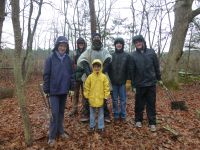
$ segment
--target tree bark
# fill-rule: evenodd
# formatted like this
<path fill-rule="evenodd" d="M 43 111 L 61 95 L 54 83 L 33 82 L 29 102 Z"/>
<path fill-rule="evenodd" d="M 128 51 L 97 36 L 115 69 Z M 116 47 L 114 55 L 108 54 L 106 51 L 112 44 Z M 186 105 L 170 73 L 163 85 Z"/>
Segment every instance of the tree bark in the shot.
<path fill-rule="evenodd" d="M 22 76 L 21 56 L 22 48 L 22 40 L 20 24 L 19 18 L 20 10 L 19 0 L 11 0 L 12 14 L 12 21 L 14 34 L 15 46 L 15 54 L 14 67 L 14 71 L 16 88 L 16 92 L 18 99 L 18 105 L 19 105 L 23 123 L 24 127 L 24 131 L 25 141 L 28 146 L 30 146 L 32 143 L 31 127 L 29 118 L 28 113 L 26 108 L 25 95 L 24 86 L 24 82 Z"/>
<path fill-rule="evenodd" d="M 169 52 L 167 58 L 167 62 L 164 68 L 163 75 L 163 79 L 166 84 L 170 86 L 177 87 L 178 87 L 178 63 L 182 55 L 183 51 L 184 43 L 186 35 L 188 30 L 189 24 L 195 16 L 196 15 L 200 14 L 200 12 L 199 8 L 196 10 L 192 11 L 192 6 L 193 0 L 180 0 L 175 2 L 175 18 L 171 41 L 170 46 Z"/>
<path fill-rule="evenodd" d="M 3 23 L 5 19 L 6 13 L 5 15 L 5 10 L 6 0 L 0 0 L 0 5 L 1 3 L 0 8 L 0 51 L 2 51 L 2 43 L 1 45 L 2 41 L 1 39 L 2 37 L 2 33 Z"/>
<path fill-rule="evenodd" d="M 96 18 L 95 7 L 94 0 L 89 0 L 89 6 L 90 12 L 90 16 L 91 30 L 91 34 L 96 32 Z"/>
<path fill-rule="evenodd" d="M 36 31 L 39 18 L 40 18 L 42 6 L 43 4 L 43 0 L 40 0 L 38 3 L 38 8 L 39 6 L 36 18 L 32 29 L 31 28 L 32 24 L 31 23 L 33 11 L 33 0 L 30 0 L 30 6 L 28 22 L 28 32 L 27 43 L 26 54 L 23 60 L 22 67 L 22 76 L 25 81 L 25 83 L 28 79 L 30 72 L 31 74 L 32 61 L 31 63 L 32 59 L 32 51 L 33 39 Z"/>

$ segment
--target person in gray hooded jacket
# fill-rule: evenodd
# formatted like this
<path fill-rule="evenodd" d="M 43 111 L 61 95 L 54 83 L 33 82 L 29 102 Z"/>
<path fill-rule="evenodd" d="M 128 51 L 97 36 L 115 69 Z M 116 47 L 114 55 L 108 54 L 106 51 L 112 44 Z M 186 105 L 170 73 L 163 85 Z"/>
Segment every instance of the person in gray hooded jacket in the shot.
<path fill-rule="evenodd" d="M 132 83 L 134 88 L 136 88 L 135 101 L 135 117 L 136 127 L 142 127 L 143 116 L 143 112 L 146 104 L 146 110 L 149 123 L 150 130 L 152 131 L 156 131 L 156 83 L 157 81 L 161 81 L 161 75 L 159 67 L 159 62 L 156 54 L 154 50 L 146 47 L 146 42 L 141 34 L 136 36 L 134 36 L 132 41 L 136 48 L 136 51 L 133 52 L 131 59 L 131 65 L 132 63 L 131 72 L 131 77 Z"/>
<path fill-rule="evenodd" d="M 93 33 L 92 36 L 92 42 L 91 49 L 87 49 L 78 59 L 77 66 L 78 66 L 84 69 L 84 72 L 86 76 L 89 76 L 91 74 L 92 70 L 92 63 L 94 59 L 100 59 L 103 64 L 103 68 L 102 72 L 105 73 L 107 73 L 109 65 L 110 64 L 112 60 L 112 56 L 110 54 L 108 50 L 104 49 L 101 40 L 101 35 L 98 33 Z M 85 103 L 85 106 L 83 106 L 83 111 L 81 119 L 81 121 L 88 121 L 89 119 L 89 103 Z M 110 122 L 110 116 L 109 111 L 107 105 L 107 100 L 104 105 L 104 117 L 106 122 Z"/>

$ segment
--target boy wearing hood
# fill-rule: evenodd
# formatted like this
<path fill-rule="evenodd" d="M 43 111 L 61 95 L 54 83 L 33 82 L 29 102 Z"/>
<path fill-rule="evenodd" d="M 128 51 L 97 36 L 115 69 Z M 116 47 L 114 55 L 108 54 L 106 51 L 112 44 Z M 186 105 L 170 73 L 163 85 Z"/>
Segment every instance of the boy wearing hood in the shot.
<path fill-rule="evenodd" d="M 91 74 L 92 66 L 92 62 L 96 59 L 98 59 L 103 63 L 102 68 L 102 72 L 107 74 L 109 65 L 111 63 L 112 57 L 109 52 L 108 50 L 104 49 L 101 40 L 101 35 L 98 33 L 93 33 L 92 36 L 92 42 L 91 49 L 87 49 L 79 58 L 77 64 L 77 66 L 79 66 L 84 69 L 84 72 L 87 77 Z M 81 115 L 81 120 L 82 122 L 90 120 L 89 119 L 89 104 L 87 103 L 86 102 L 83 108 L 84 110 L 82 116 Z M 106 122 L 110 122 L 110 116 L 109 111 L 107 106 L 107 102 L 105 102 L 104 105 L 104 112 L 105 120 Z"/>
<path fill-rule="evenodd" d="M 112 55 L 112 61 L 109 68 L 109 72 L 108 73 L 111 81 L 112 87 L 112 94 L 111 92 L 112 98 L 112 104 L 113 108 L 114 120 L 115 123 L 121 118 L 124 123 L 126 120 L 126 87 L 125 85 L 128 78 L 129 68 L 129 58 L 130 58 L 128 53 L 124 52 L 124 39 L 119 37 L 114 40 L 115 51 Z M 118 107 L 118 97 L 120 102 Z"/>
<path fill-rule="evenodd" d="M 152 132 L 156 131 L 156 83 L 157 81 L 162 82 L 161 79 L 161 75 L 159 66 L 159 62 L 156 54 L 154 50 L 152 49 L 148 49 L 146 46 L 146 42 L 141 34 L 136 36 L 134 36 L 132 41 L 136 48 L 136 51 L 133 52 L 131 63 L 132 63 L 131 76 L 133 87 L 136 88 L 135 99 L 135 122 L 136 127 L 141 128 L 142 126 L 143 117 L 143 113 L 145 105 L 146 105 L 146 110 L 150 129 Z"/>
<path fill-rule="evenodd" d="M 109 86 L 109 82 L 106 75 L 102 73 L 102 63 L 99 59 L 95 59 L 92 63 L 92 67 L 93 71 L 87 78 L 85 82 L 84 89 L 84 96 L 88 99 L 90 108 L 90 131 L 94 131 L 95 129 L 95 116 L 97 110 L 98 112 L 98 129 L 100 132 L 104 131 L 104 109 L 103 104 L 104 106 L 104 101 L 107 100 L 110 94 Z"/>
<path fill-rule="evenodd" d="M 72 107 L 72 111 L 70 112 L 69 116 L 73 116 L 78 114 L 78 104 L 80 89 L 83 97 L 82 98 L 82 102 L 83 106 L 85 105 L 86 101 L 83 94 L 83 81 L 81 80 L 82 74 L 83 76 L 84 71 L 81 67 L 77 66 L 77 61 L 80 56 L 86 49 L 86 43 L 84 39 L 80 37 L 79 37 L 77 41 L 77 48 L 76 53 L 74 58 L 75 68 L 75 82 L 74 95 Z"/>
<path fill-rule="evenodd" d="M 49 96 L 51 109 L 52 117 L 50 121 L 49 132 L 49 137 L 48 144 L 52 147 L 55 143 L 55 139 L 58 135 L 59 136 L 64 139 L 68 137 L 68 136 L 64 131 L 64 113 L 67 94 L 69 90 L 72 85 L 73 73 L 73 65 L 72 61 L 68 55 L 69 49 L 68 41 L 66 37 L 62 36 L 59 36 L 57 40 L 54 48 L 51 55 L 46 60 L 44 69 L 43 78 L 44 82 L 43 87 L 44 92 Z"/>

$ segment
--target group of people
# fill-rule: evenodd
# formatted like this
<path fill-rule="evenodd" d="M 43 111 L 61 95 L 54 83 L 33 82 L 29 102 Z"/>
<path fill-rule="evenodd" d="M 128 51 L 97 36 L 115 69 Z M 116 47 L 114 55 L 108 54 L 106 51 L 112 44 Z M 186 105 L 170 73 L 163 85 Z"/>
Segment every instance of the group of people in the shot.
<path fill-rule="evenodd" d="M 145 40 L 141 34 L 133 37 L 132 41 L 137 51 L 130 53 L 124 52 L 124 47 L 125 43 L 123 38 L 118 37 L 114 41 L 115 52 L 111 54 L 108 50 L 104 49 L 101 40 L 101 35 L 97 33 L 92 33 L 92 39 L 91 48 L 86 49 L 86 41 L 80 37 L 77 41 L 77 48 L 75 57 L 72 60 L 69 56 L 69 47 L 67 38 L 63 36 L 58 37 L 52 54 L 48 58 L 45 63 L 43 78 L 44 79 L 43 90 L 49 96 L 51 108 L 52 116 L 50 123 L 48 145 L 55 145 L 55 138 L 58 136 L 64 139 L 69 137 L 64 131 L 64 114 L 66 98 L 69 90 L 74 89 L 73 108 L 69 115 L 72 117 L 78 114 L 78 105 L 80 90 L 82 94 L 82 102 L 83 108 L 81 116 L 81 121 L 89 121 L 90 130 L 91 132 L 95 131 L 96 122 L 95 117 L 96 112 L 98 112 L 98 132 L 104 132 L 104 120 L 107 122 L 111 122 L 110 117 L 110 113 L 108 107 L 108 99 L 111 94 L 112 102 L 112 111 L 115 124 L 120 120 L 126 123 L 126 80 L 131 80 L 133 88 L 135 92 L 135 126 L 141 129 L 143 120 L 143 114 L 145 105 L 149 124 L 151 132 L 156 131 L 156 84 L 158 80 L 162 84 L 158 58 L 154 50 L 147 48 Z"/>

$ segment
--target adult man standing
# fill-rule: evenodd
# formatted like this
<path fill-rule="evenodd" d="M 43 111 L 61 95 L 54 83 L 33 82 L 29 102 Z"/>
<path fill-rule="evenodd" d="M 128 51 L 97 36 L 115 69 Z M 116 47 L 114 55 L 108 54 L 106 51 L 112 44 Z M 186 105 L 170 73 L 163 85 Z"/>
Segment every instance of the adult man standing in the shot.
<path fill-rule="evenodd" d="M 107 70 L 110 63 L 111 63 L 112 57 L 109 52 L 108 50 L 103 49 L 103 46 L 101 40 L 101 35 L 98 33 L 93 33 L 92 36 L 92 42 L 91 49 L 88 49 L 79 57 L 77 65 L 84 69 L 85 75 L 88 76 L 89 76 L 92 70 L 92 64 L 93 60 L 98 59 L 103 63 L 103 68 L 102 72 L 105 73 L 107 73 Z M 81 119 L 81 121 L 88 121 L 89 119 L 89 102 L 85 103 L 84 108 L 83 106 L 84 110 Z M 109 111 L 107 107 L 107 102 L 105 102 L 104 107 L 104 117 L 106 122 L 110 122 L 110 116 Z"/>
<path fill-rule="evenodd" d="M 146 46 L 146 42 L 141 34 L 136 36 L 134 36 L 132 41 L 136 48 L 136 50 L 133 54 L 131 58 L 132 67 L 131 72 L 131 78 L 133 86 L 136 88 L 135 101 L 135 117 L 136 127 L 142 127 L 143 115 L 143 111 L 146 104 L 146 110 L 149 123 L 150 130 L 153 132 L 156 131 L 156 105 L 155 107 L 156 101 L 156 83 L 157 81 L 162 82 L 161 80 L 161 76 L 159 66 L 159 62 L 156 54 L 154 50 L 152 49 L 148 49 Z"/>

